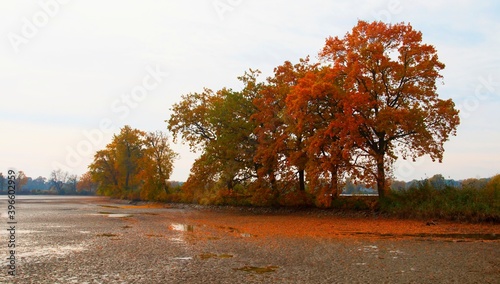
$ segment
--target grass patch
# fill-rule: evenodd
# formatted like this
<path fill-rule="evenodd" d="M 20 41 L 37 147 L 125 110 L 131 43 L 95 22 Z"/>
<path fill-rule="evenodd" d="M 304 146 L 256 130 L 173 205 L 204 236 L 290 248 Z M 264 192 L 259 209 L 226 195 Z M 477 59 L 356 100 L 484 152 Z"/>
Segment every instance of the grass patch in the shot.
<path fill-rule="evenodd" d="M 468 188 L 462 188 L 447 186 L 438 189 L 426 180 L 424 180 L 406 190 L 392 192 L 385 200 L 381 200 L 380 207 L 382 211 L 398 217 L 409 218 L 432 219 L 444 219 L 457 221 L 478 222 L 489 222 L 500 223 L 500 191 L 495 190 Z"/>
<path fill-rule="evenodd" d="M 200 259 L 204 260 L 212 258 L 223 258 L 221 259 L 228 258 L 232 258 L 233 256 L 234 255 L 226 254 L 219 254 L 219 255 L 212 253 L 204 253 L 199 255 Z"/>
<path fill-rule="evenodd" d="M 104 233 L 102 234 L 97 234 L 98 237 L 115 237 L 119 236 L 116 234 L 108 233 Z"/>
<path fill-rule="evenodd" d="M 109 205 L 100 205 L 100 207 L 107 208 L 109 208 L 120 209 L 121 207 Z"/>
<path fill-rule="evenodd" d="M 267 273 L 272 272 L 274 272 L 280 267 L 276 266 L 257 267 L 251 266 L 243 266 L 245 267 L 237 268 L 233 268 L 233 270 L 245 271 L 246 272 L 251 272 L 259 274 Z"/>

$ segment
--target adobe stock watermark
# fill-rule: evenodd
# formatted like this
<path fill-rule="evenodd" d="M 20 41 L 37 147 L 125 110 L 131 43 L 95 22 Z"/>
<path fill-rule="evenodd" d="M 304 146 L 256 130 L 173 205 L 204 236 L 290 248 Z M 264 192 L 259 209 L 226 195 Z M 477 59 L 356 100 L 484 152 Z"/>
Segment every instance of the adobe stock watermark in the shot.
<path fill-rule="evenodd" d="M 125 93 L 111 103 L 110 108 L 116 119 L 108 117 L 101 119 L 97 128 L 82 131 L 83 138 L 73 147 L 67 145 L 65 158 L 63 162 L 53 161 L 52 166 L 53 170 L 61 169 L 65 171 L 69 171 L 80 166 L 84 158 L 88 157 L 94 154 L 96 150 L 100 147 L 104 141 L 104 134 L 113 133 L 116 129 L 116 122 L 124 119 L 129 116 L 132 110 L 136 108 L 146 99 L 150 92 L 154 91 L 169 75 L 169 74 L 160 70 L 160 65 L 154 67 L 146 66 L 145 70 L 147 74 L 143 78 L 140 84 L 131 88 L 129 93 Z"/>
<path fill-rule="evenodd" d="M 228 12 L 232 12 L 233 11 L 239 6 L 240 6 L 243 1 L 244 0 L 216 0 L 212 2 L 212 4 L 218 16 L 221 21 L 224 21 L 225 19 L 224 15 Z"/>
<path fill-rule="evenodd" d="M 392 22 L 392 17 L 395 15 L 400 14 L 403 10 L 403 8 L 400 0 L 389 0 L 385 8 L 380 10 L 376 12 L 371 13 L 375 20 L 383 22 L 388 23 Z"/>
<path fill-rule="evenodd" d="M 479 107 L 482 101 L 486 101 L 495 95 L 499 96 L 500 81 L 494 81 L 493 77 L 490 73 L 487 78 L 482 77 L 482 76 L 478 78 L 479 83 L 474 90 L 474 94 L 468 96 L 461 104 L 457 106 L 460 112 L 459 114 L 461 119 L 467 118 L 471 116 L 471 113 L 475 112 Z"/>
<path fill-rule="evenodd" d="M 21 18 L 21 27 L 19 33 L 10 32 L 7 37 L 16 54 L 20 53 L 20 46 L 24 44 L 28 44 L 30 40 L 36 37 L 40 30 L 48 25 L 51 19 L 55 17 L 59 14 L 62 5 L 66 5 L 71 0 L 42 0 L 37 3 L 41 10 L 36 11 L 30 18 L 24 17 Z"/>

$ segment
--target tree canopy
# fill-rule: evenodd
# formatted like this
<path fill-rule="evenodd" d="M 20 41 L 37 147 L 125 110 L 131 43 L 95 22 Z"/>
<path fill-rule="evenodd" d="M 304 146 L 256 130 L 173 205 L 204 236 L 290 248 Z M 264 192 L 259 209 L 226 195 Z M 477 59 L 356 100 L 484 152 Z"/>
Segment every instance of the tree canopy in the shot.
<path fill-rule="evenodd" d="M 168 191 L 168 185 L 167 181 L 173 169 L 173 161 L 177 155 L 170 148 L 167 137 L 163 132 L 151 132 L 147 133 L 130 127 L 131 126 L 124 126 L 118 135 L 114 135 L 112 142 L 107 145 L 105 149 L 99 151 L 95 154 L 93 163 L 89 165 L 89 171 L 93 181 L 97 183 L 97 193 L 108 196 L 120 197 L 134 199 L 142 198 L 148 200 L 162 199 Z"/>
<path fill-rule="evenodd" d="M 182 138 L 193 150 L 201 151 L 201 156 L 194 164 L 185 188 L 194 199 L 221 200 L 228 196 L 245 197 L 252 204 L 283 204 L 314 201 L 319 206 L 328 207 L 341 190 L 346 179 L 361 182 L 378 190 L 380 196 L 384 197 L 388 192 L 393 162 L 398 158 L 413 159 L 425 155 L 439 161 L 443 160 L 444 144 L 455 133 L 460 120 L 452 99 L 444 100 L 438 97 L 436 83 L 442 79 L 441 71 L 446 66 L 438 60 L 437 51 L 433 46 L 422 42 L 422 34 L 406 23 L 392 24 L 359 21 L 355 27 L 343 37 L 328 38 L 319 55 L 320 62 L 311 62 L 308 57 L 295 64 L 288 61 L 274 69 L 274 74 L 261 83 L 257 82 L 258 71 L 251 70 L 240 77 L 244 87 L 240 91 L 224 88 L 215 92 L 209 89 L 183 96 L 181 101 L 172 107 L 172 115 L 168 121 L 168 127 L 175 139 Z"/>

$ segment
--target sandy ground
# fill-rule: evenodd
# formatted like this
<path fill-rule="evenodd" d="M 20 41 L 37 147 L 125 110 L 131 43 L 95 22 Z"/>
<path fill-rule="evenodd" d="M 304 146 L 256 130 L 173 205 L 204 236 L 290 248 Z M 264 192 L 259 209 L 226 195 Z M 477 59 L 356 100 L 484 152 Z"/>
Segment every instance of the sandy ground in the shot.
<path fill-rule="evenodd" d="M 123 202 L 97 197 L 55 197 L 46 199 L 19 197 L 16 210 L 16 277 L 8 276 L 6 266 L 8 254 L 7 242 L 8 232 L 2 228 L 0 248 L 0 257 L 5 263 L 0 274 L 0 283 L 500 283 L 500 226 L 487 224 L 464 224 L 436 221 L 432 222 L 381 218 L 376 216 L 348 217 L 317 210 L 295 212 L 230 208 L 222 209 L 175 205 L 158 205 L 150 204 L 128 205 Z M 6 214 L 2 213 L 2 227 L 7 228 Z M 0 206 L 7 212 L 7 204 L 4 198 Z"/>

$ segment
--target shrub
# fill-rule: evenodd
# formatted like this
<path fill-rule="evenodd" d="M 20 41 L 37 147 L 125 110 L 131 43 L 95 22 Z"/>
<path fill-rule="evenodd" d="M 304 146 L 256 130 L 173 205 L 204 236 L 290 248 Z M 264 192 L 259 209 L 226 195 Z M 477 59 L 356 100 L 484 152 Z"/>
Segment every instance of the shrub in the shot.
<path fill-rule="evenodd" d="M 417 218 L 435 218 L 477 222 L 484 221 L 500 222 L 500 217 L 499 194 L 500 176 L 494 178 L 484 187 L 479 189 L 475 186 L 468 186 L 463 188 L 439 185 L 438 189 L 431 183 L 426 180 L 416 183 L 406 190 L 394 192 L 380 203 L 382 211 L 402 217 Z"/>

